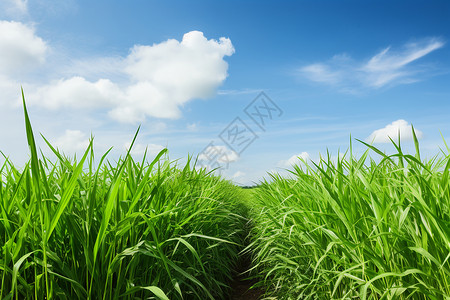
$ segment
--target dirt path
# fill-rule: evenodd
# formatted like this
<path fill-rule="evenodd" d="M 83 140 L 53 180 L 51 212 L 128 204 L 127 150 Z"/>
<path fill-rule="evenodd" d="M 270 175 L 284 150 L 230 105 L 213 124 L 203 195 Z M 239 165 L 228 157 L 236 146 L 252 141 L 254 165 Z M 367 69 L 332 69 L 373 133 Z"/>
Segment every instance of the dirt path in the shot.
<path fill-rule="evenodd" d="M 250 270 L 252 265 L 250 256 L 248 253 L 241 256 L 236 268 L 235 273 L 233 280 L 230 285 L 231 287 L 231 293 L 229 299 L 232 300 L 257 300 L 261 299 L 264 293 L 263 289 L 259 288 L 250 288 L 257 283 L 258 279 L 249 279 L 249 273 L 245 271 Z M 255 190 L 251 188 L 243 189 L 247 196 L 250 200 L 254 195 Z M 246 226 L 250 226 L 248 222 Z M 249 227 L 245 230 L 249 231 Z"/>
<path fill-rule="evenodd" d="M 255 279 L 248 279 L 248 273 L 243 273 L 251 268 L 251 262 L 249 258 L 242 258 L 242 259 L 238 266 L 236 271 L 236 275 L 231 285 L 231 290 L 232 290 L 229 300 L 256 300 L 260 299 L 263 294 L 263 290 L 257 288 L 249 289 L 258 281 Z"/>
<path fill-rule="evenodd" d="M 260 299 L 263 294 L 262 290 L 258 289 L 250 289 L 250 288 L 254 283 L 255 285 L 255 280 L 246 280 L 246 278 L 242 278 L 242 276 L 238 276 L 231 285 L 232 291 L 232 293 L 230 297 L 230 300 L 256 300 Z"/>

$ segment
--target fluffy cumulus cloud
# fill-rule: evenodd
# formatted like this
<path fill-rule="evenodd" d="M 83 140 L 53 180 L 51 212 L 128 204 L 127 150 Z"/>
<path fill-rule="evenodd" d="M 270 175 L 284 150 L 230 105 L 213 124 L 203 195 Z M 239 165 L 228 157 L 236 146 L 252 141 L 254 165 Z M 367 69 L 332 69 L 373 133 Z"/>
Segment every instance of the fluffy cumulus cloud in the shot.
<path fill-rule="evenodd" d="M 228 65 L 223 57 L 233 55 L 234 49 L 230 40 L 222 37 L 218 40 L 208 39 L 200 31 L 192 31 L 184 35 L 181 41 L 171 39 L 161 43 L 149 46 L 141 45 L 133 47 L 129 55 L 125 58 L 119 58 L 112 64 L 118 68 L 117 72 L 123 72 L 124 82 L 114 82 L 106 78 L 90 81 L 80 76 L 57 80 L 36 90 L 33 95 L 34 103 L 52 109 L 57 109 L 61 107 L 85 108 L 97 108 L 102 107 L 108 110 L 110 117 L 118 121 L 132 123 L 142 122 L 147 117 L 174 119 L 181 117 L 180 107 L 194 99 L 203 99 L 213 96 L 218 88 L 226 78 Z"/>
<path fill-rule="evenodd" d="M 18 22 L 0 21 L 0 76 L 3 97 L 12 102 L 11 94 L 16 94 L 21 83 L 28 87 L 27 92 L 30 104 L 55 110 L 63 108 L 71 108 L 86 111 L 94 109 L 104 109 L 112 119 L 120 122 L 135 123 L 142 122 L 148 117 L 175 119 L 181 116 L 181 106 L 194 99 L 205 99 L 214 95 L 227 76 L 228 65 L 224 58 L 234 53 L 233 45 L 228 38 L 208 39 L 200 31 L 192 31 L 185 34 L 181 41 L 170 39 L 159 44 L 134 46 L 127 57 L 99 59 L 103 69 L 106 61 L 108 72 L 116 74 L 116 80 L 106 77 L 96 77 L 91 74 L 88 79 L 73 69 L 75 76 L 71 75 L 64 78 L 58 78 L 39 85 L 34 82 L 18 82 L 16 78 L 34 67 L 44 65 L 49 52 L 49 47 L 43 39 L 36 35 L 34 27 Z"/>
<path fill-rule="evenodd" d="M 37 67 L 44 66 L 49 50 L 49 46 L 43 39 L 36 35 L 34 26 L 24 24 L 19 22 L 9 21 L 0 21 L 0 104 L 6 104 L 14 106 L 16 101 L 20 99 L 20 88 L 25 82 L 19 80 L 25 78 L 30 71 L 35 71 Z"/>
<path fill-rule="evenodd" d="M 404 120 L 400 119 L 389 124 L 383 128 L 373 131 L 371 135 L 365 139 L 366 142 L 371 143 L 391 143 L 390 138 L 395 141 L 398 141 L 398 135 L 400 135 L 401 141 L 409 141 L 413 139 L 412 128 L 411 124 Z M 421 131 L 414 128 L 415 133 L 418 139 L 422 138 L 423 134 Z"/>
<path fill-rule="evenodd" d="M 95 82 L 91 82 L 82 77 L 77 76 L 65 80 L 63 79 L 52 82 L 48 85 L 37 88 L 30 96 L 30 103 L 46 107 L 50 109 L 56 109 L 64 107 L 69 107 L 81 109 L 103 107 L 113 105 L 117 102 L 121 95 L 122 91 L 113 83 L 107 79 L 100 79 Z"/>
<path fill-rule="evenodd" d="M 362 61 L 357 61 L 346 55 L 337 55 L 328 61 L 307 65 L 300 68 L 299 72 L 301 76 L 315 82 L 335 87 L 344 92 L 358 92 L 365 89 L 376 89 L 388 86 L 411 83 L 420 80 L 419 73 L 424 73 L 426 69 L 422 66 L 414 66 L 413 63 L 419 59 L 444 46 L 444 42 L 437 38 L 428 38 L 414 43 L 408 43 L 398 50 L 387 47 L 372 57 Z"/>
<path fill-rule="evenodd" d="M 306 162 L 309 160 L 310 160 L 310 155 L 306 152 L 302 152 L 298 154 L 291 156 L 289 159 L 285 160 L 281 160 L 278 164 L 279 166 L 286 167 L 290 167 L 299 163 L 303 160 Z"/>
<path fill-rule="evenodd" d="M 207 98 L 213 96 L 217 88 L 227 77 L 228 64 L 223 60 L 224 56 L 231 56 L 235 51 L 229 39 L 222 38 L 218 41 L 214 40 L 208 40 L 200 31 L 192 31 L 184 35 L 181 42 L 171 39 L 162 43 L 149 46 L 135 46 L 125 61 L 127 66 L 125 70 L 134 83 L 129 86 L 126 99 L 116 108 L 110 114 L 117 119 L 125 118 L 130 120 L 141 119 L 146 116 L 169 118 L 178 118 L 180 114 L 179 107 L 191 100 L 197 98 Z"/>
<path fill-rule="evenodd" d="M 62 151 L 68 155 L 70 155 L 77 152 L 86 150 L 89 144 L 89 137 L 84 133 L 78 130 L 65 130 L 65 133 L 54 141 L 52 145 Z"/>
<path fill-rule="evenodd" d="M 7 77 L 13 77 L 18 73 L 27 71 L 36 66 L 44 63 L 48 50 L 48 45 L 41 38 L 36 35 L 34 27 L 19 22 L 9 21 L 0 21 L 0 75 Z"/>

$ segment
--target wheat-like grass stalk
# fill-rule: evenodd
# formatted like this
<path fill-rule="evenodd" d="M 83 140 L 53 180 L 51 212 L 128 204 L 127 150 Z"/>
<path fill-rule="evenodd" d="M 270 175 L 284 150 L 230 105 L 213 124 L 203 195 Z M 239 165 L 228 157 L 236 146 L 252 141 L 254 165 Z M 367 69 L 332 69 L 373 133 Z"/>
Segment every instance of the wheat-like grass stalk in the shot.
<path fill-rule="evenodd" d="M 364 143 L 369 149 L 359 159 L 353 156 L 351 150 L 334 162 L 329 156 L 305 167 L 295 166 L 290 180 L 275 174 L 257 189 L 253 213 L 255 225 L 252 235 L 253 243 L 247 248 L 253 251 L 254 262 L 261 274 L 260 283 L 268 288 L 268 292 L 277 295 L 282 299 L 450 299 L 450 196 L 449 177 L 450 157 L 447 152 L 428 161 L 421 161 L 418 142 L 413 129 L 416 152 L 414 156 L 403 153 L 399 143 L 393 142 L 397 152 L 393 155 L 387 155 L 371 145 Z M 368 157 L 369 151 L 374 151 L 383 159 L 378 163 Z"/>
<path fill-rule="evenodd" d="M 44 139 L 58 159 L 55 163 L 39 154 L 23 96 L 24 114 L 31 159 L 23 169 L 17 169 L 6 156 L 0 168 L 1 175 L 0 190 L 0 299 L 140 299 L 154 297 L 161 299 L 180 299 L 184 298 L 213 299 L 225 297 L 229 290 L 228 284 L 243 241 L 242 225 L 246 220 L 242 215 L 242 206 L 239 201 L 241 190 L 225 180 L 195 169 L 192 159 L 182 168 L 165 158 L 166 149 L 162 150 L 151 162 L 147 162 L 146 154 L 141 161 L 135 161 L 130 155 L 131 147 L 127 154 L 116 163 L 112 164 L 107 159 L 108 151 L 97 163 L 94 158 L 93 140 L 79 160 L 67 158 Z"/>

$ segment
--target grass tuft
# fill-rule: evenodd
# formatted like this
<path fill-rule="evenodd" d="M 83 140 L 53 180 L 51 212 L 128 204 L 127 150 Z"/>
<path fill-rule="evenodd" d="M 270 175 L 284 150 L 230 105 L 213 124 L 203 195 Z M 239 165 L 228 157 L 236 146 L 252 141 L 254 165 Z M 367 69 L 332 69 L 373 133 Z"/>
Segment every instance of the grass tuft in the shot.
<path fill-rule="evenodd" d="M 32 159 L 21 169 L 16 168 L 7 157 L 0 167 L 0 242 L 2 254 L 0 258 L 0 298 L 11 299 L 142 299 L 146 298 L 169 299 L 223 299 L 229 291 L 228 283 L 242 246 L 244 234 L 242 229 L 246 220 L 242 215 L 243 209 L 240 203 L 241 189 L 218 177 L 207 175 L 204 170 L 197 170 L 190 161 L 181 168 L 164 157 L 168 149 L 162 150 L 150 163 L 145 156 L 142 161 L 135 161 L 128 153 L 114 165 L 107 160 L 108 151 L 96 165 L 92 140 L 80 160 L 66 158 L 45 140 L 47 144 L 59 160 L 54 162 L 38 154 L 24 96 L 23 101 L 27 137 Z"/>
<path fill-rule="evenodd" d="M 248 248 L 253 251 L 253 261 L 260 275 L 259 285 L 267 287 L 268 295 L 276 295 L 281 299 L 450 299 L 450 207 L 449 170 L 450 162 L 448 153 L 428 161 L 421 161 L 418 141 L 413 130 L 416 152 L 415 156 L 403 153 L 399 143 L 393 143 L 398 153 L 388 156 L 370 144 L 363 143 L 369 148 L 360 158 L 345 155 L 334 162 L 329 157 L 303 169 L 298 165 L 294 166 L 293 178 L 283 178 L 276 174 L 254 191 L 255 201 L 252 213 L 255 224 L 252 234 L 252 242 Z M 383 158 L 378 164 L 368 156 L 370 149 Z"/>

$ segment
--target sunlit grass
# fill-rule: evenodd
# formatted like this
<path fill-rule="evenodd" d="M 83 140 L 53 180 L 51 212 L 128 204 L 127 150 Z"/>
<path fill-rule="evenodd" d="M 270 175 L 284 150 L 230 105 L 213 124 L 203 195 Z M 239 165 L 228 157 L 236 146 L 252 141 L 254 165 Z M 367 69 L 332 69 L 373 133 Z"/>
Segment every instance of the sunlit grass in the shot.
<path fill-rule="evenodd" d="M 399 143 L 392 142 L 398 153 L 388 156 L 367 143 L 367 150 L 359 159 L 352 155 L 352 147 L 335 161 L 328 157 L 310 165 L 294 166 L 290 179 L 276 174 L 256 188 L 244 190 L 219 177 L 195 168 L 195 162 L 189 160 L 183 167 L 167 159 L 165 148 L 149 163 L 146 155 L 138 162 L 128 153 L 113 164 L 108 159 L 109 151 L 99 158 L 94 156 L 93 140 L 79 159 L 67 158 L 44 139 L 56 158 L 52 160 L 42 155 L 37 147 L 24 101 L 24 115 L 31 158 L 24 167 L 18 168 L 5 156 L 0 168 L 0 299 L 225 299 L 230 291 L 229 284 L 244 244 L 250 241 L 242 255 L 251 255 L 253 263 L 248 274 L 259 278 L 259 286 L 278 299 L 450 299 L 450 222 L 449 149 L 429 160 L 421 160 L 418 142 L 413 132 L 416 149 L 415 155 L 404 154 Z M 377 162 L 369 157 L 371 151 L 382 160 Z"/>
<path fill-rule="evenodd" d="M 247 249 L 253 251 L 254 262 L 260 275 L 260 284 L 266 286 L 269 294 L 277 295 L 281 299 L 450 299 L 450 207 L 449 174 L 450 162 L 448 152 L 427 161 L 421 161 L 417 139 L 415 139 L 416 155 L 408 155 L 403 153 L 399 143 L 394 143 L 397 153 L 390 156 L 367 144 L 368 150 L 358 159 L 353 156 L 351 150 L 335 162 L 329 157 L 306 167 L 294 166 L 291 180 L 275 174 L 255 191 L 255 207 L 252 212 L 255 225 L 252 231 L 252 243 Z M 373 151 L 382 157 L 378 164 L 367 155 Z"/>
<path fill-rule="evenodd" d="M 96 164 L 92 142 L 79 160 L 68 159 L 47 143 L 58 158 L 56 163 L 39 155 L 24 100 L 24 110 L 28 142 L 32 159 L 20 170 L 8 158 L 0 167 L 0 242 L 2 253 L 0 257 L 0 299 L 142 299 L 152 297 L 163 299 L 215 299 L 224 297 L 228 291 L 227 284 L 230 280 L 244 236 L 243 225 L 246 220 L 242 217 L 243 209 L 239 201 L 241 190 L 223 179 L 206 174 L 204 170 L 196 170 L 191 160 L 182 168 L 164 158 L 166 150 L 161 151 L 154 160 L 148 163 L 144 154 L 142 161 L 136 161 L 128 154 L 113 165 L 107 159 L 107 152 Z"/>

